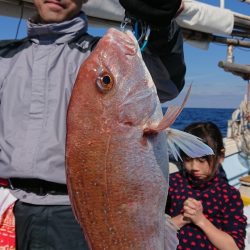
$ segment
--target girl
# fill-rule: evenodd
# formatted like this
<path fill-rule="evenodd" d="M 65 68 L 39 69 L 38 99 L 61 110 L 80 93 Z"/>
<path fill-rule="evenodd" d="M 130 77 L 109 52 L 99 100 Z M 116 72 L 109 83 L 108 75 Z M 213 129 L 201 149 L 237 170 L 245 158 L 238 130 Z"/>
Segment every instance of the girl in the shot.
<path fill-rule="evenodd" d="M 205 123 L 194 123 L 189 125 L 184 131 L 199 137 L 214 150 L 214 155 L 207 156 L 199 158 L 190 158 L 181 152 L 183 163 L 183 169 L 179 172 L 170 175 L 169 192 L 166 209 L 166 213 L 170 215 L 174 224 L 179 228 L 178 238 L 179 242 L 177 249 L 195 249 L 199 250 L 204 249 L 217 249 L 224 250 L 244 249 L 244 243 L 246 223 L 246 218 L 243 214 L 243 204 L 238 190 L 228 184 L 226 178 L 221 175 L 219 170 L 220 165 L 224 158 L 225 149 L 224 149 L 222 136 L 217 126 L 209 121 Z"/>

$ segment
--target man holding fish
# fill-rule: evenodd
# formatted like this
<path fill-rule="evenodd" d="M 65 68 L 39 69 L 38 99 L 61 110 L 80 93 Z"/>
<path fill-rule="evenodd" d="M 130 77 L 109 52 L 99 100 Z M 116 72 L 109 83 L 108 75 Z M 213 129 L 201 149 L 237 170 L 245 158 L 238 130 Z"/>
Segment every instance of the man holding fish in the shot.
<path fill-rule="evenodd" d="M 66 120 L 71 94 L 80 66 L 88 58 L 99 39 L 87 35 L 87 19 L 81 9 L 86 0 L 33 0 L 38 14 L 28 20 L 28 34 L 27 38 L 17 41 L 0 42 L 0 167 L 1 187 L 8 189 L 17 199 L 13 209 L 16 222 L 16 248 L 20 250 L 33 249 L 72 249 L 76 250 L 93 248 L 93 244 L 86 234 L 88 245 L 83 236 L 81 229 L 72 212 L 66 184 L 65 163 Z M 184 84 L 185 66 L 183 53 L 182 34 L 174 18 L 181 5 L 181 0 L 163 1 L 148 1 L 136 0 L 128 1 L 124 0 L 120 2 L 133 18 L 145 21 L 152 27 L 147 46 L 143 52 L 143 57 L 156 85 L 159 98 L 163 102 L 173 99 L 179 94 Z M 111 80 L 110 74 L 104 75 L 98 79 L 99 88 L 106 93 Z M 127 125 L 131 124 L 125 113 L 120 115 L 120 119 L 125 120 Z M 165 179 L 159 174 L 154 181 L 161 181 L 165 184 Z M 96 120 L 106 122 L 105 117 L 101 116 Z M 138 116 L 145 114 L 149 111 L 145 109 L 143 114 L 134 112 Z M 156 96 L 149 94 L 148 99 L 152 100 Z M 89 217 L 92 219 L 91 210 L 87 210 Z M 132 46 L 130 53 L 137 53 Z M 159 129 L 150 127 L 149 131 L 154 131 Z M 135 108 L 127 103 L 127 108 Z M 79 211 L 75 212 L 79 221 Z M 162 245 L 159 249 L 168 249 Z M 68 127 L 73 128 L 68 120 Z M 131 204 L 136 206 L 134 199 Z M 164 186 L 165 195 L 167 186 Z M 76 120 L 80 126 L 81 121 Z M 86 108 L 90 107 L 85 102 Z M 163 172 L 167 173 L 167 168 Z M 120 141 L 117 145 L 124 142 Z"/>

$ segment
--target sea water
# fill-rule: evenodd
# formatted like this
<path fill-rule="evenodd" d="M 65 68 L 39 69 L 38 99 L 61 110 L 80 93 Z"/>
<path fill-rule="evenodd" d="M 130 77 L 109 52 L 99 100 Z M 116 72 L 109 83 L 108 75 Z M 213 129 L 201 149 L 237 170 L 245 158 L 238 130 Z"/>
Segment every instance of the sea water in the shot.
<path fill-rule="evenodd" d="M 171 127 L 177 129 L 182 130 L 188 125 L 191 123 L 196 122 L 205 122 L 209 121 L 215 123 L 220 129 L 223 136 L 223 137 L 227 135 L 227 128 L 228 120 L 230 120 L 234 109 L 230 109 L 210 108 L 184 108 L 180 115 L 179 116 Z M 167 109 L 168 108 L 163 108 L 163 113 L 165 113 Z"/>

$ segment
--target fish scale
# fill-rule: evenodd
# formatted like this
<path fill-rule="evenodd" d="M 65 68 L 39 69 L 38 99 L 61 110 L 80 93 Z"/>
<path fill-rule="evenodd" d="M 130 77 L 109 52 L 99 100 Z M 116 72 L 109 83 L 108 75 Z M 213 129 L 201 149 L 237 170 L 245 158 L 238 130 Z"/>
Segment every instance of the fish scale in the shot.
<path fill-rule="evenodd" d="M 166 138 L 166 132 L 160 132 L 154 135 L 144 135 L 144 129 L 160 122 L 163 117 L 161 107 L 153 81 L 144 63 L 136 41 L 131 32 L 121 32 L 115 29 L 109 29 L 105 36 L 101 39 L 92 53 L 80 68 L 68 108 L 67 122 L 66 159 L 67 183 L 70 197 L 76 217 L 82 228 L 90 249 L 130 249 L 137 250 L 157 249 L 173 249 L 176 245 L 176 232 L 166 221 L 164 212 L 167 197 L 168 181 L 168 158 Z M 166 235 L 171 235 L 174 240 L 166 242 Z"/>

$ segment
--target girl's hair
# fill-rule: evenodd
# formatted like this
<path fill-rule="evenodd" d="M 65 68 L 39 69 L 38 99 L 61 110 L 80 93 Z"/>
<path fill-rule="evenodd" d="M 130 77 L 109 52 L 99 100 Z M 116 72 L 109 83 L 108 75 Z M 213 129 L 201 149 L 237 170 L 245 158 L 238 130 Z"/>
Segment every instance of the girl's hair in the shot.
<path fill-rule="evenodd" d="M 207 160 L 212 171 L 211 172 L 210 178 L 212 178 L 217 171 L 219 166 L 218 161 L 220 158 L 224 158 L 225 154 L 225 151 L 223 143 L 223 138 L 219 128 L 214 123 L 210 122 L 195 122 L 197 123 L 192 123 L 185 128 L 184 131 L 191 134 L 196 136 L 202 139 L 202 141 L 208 145 L 213 150 L 214 154 L 214 155 L 205 156 L 204 158 Z M 187 155 L 186 155 L 182 152 L 181 153 L 181 154 L 184 160 Z"/>

